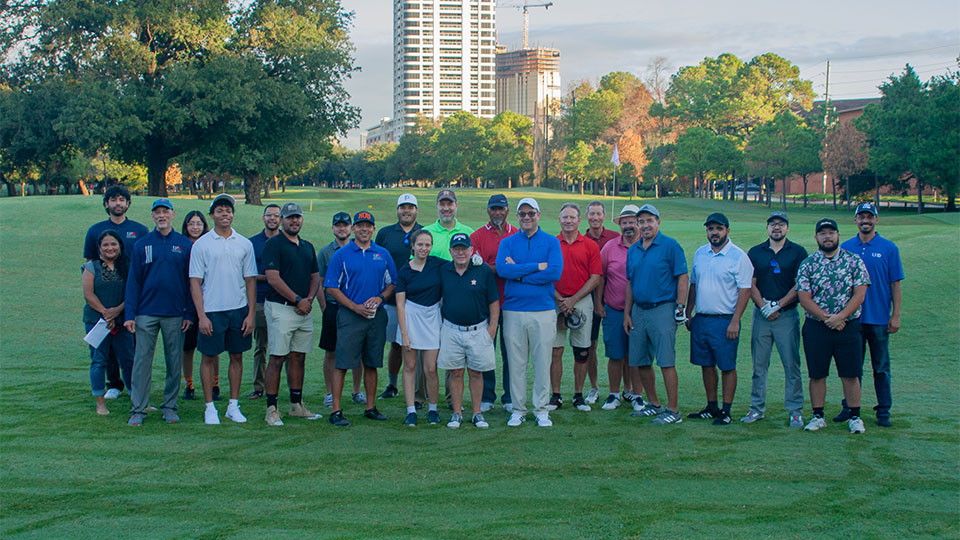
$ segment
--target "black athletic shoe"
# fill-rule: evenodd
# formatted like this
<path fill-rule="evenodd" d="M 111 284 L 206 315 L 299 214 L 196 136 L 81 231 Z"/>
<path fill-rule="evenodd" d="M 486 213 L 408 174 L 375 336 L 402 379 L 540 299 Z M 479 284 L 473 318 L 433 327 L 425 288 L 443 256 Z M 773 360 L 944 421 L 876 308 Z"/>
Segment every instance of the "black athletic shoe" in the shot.
<path fill-rule="evenodd" d="M 398 395 L 398 388 L 392 384 L 388 384 L 384 391 L 377 397 L 380 399 L 387 399 L 395 397 Z"/>
<path fill-rule="evenodd" d="M 341 427 L 346 427 L 351 425 L 343 416 L 342 409 L 334 412 L 329 416 L 328 421 L 333 425 Z"/>
<path fill-rule="evenodd" d="M 416 427 L 418 418 L 416 412 L 412 412 L 407 414 L 403 426 Z"/>
<path fill-rule="evenodd" d="M 853 417 L 852 416 L 850 409 L 846 407 L 843 407 L 840 413 L 834 417 L 833 417 L 832 421 L 838 423 L 842 422 L 846 422 Z"/>
<path fill-rule="evenodd" d="M 423 403 L 419 401 L 415 401 L 415 409 L 418 411 L 422 409 L 423 407 Z"/>
<path fill-rule="evenodd" d="M 709 419 L 718 417 L 722 413 L 717 409 L 708 407 L 698 412 L 688 414 L 687 417 L 693 419 Z"/>
<path fill-rule="evenodd" d="M 428 424 L 435 425 L 440 423 L 440 419 L 438 411 L 434 410 L 430 410 L 432 411 L 428 411 Z"/>
<path fill-rule="evenodd" d="M 186 400 L 195 400 L 195 389 L 190 387 L 188 387 L 184 389 L 183 399 Z"/>
<path fill-rule="evenodd" d="M 387 417 L 378 411 L 376 407 L 372 407 L 374 408 L 369 409 L 364 412 L 364 416 L 369 419 L 379 421 L 386 421 Z"/>
<path fill-rule="evenodd" d="M 712 424 L 715 425 L 729 425 L 732 420 L 730 415 L 721 411 L 717 415 Z"/>
<path fill-rule="evenodd" d="M 558 409 L 562 407 L 563 402 L 562 398 L 558 395 L 553 395 L 545 409 L 550 410 L 554 410 Z"/>
<path fill-rule="evenodd" d="M 219 401 L 223 398 L 221 398 L 220 390 L 219 386 L 213 386 L 212 389 L 212 400 L 215 401 Z"/>
<path fill-rule="evenodd" d="M 877 425 L 881 427 L 892 427 L 892 423 L 889 417 L 877 417 Z"/>

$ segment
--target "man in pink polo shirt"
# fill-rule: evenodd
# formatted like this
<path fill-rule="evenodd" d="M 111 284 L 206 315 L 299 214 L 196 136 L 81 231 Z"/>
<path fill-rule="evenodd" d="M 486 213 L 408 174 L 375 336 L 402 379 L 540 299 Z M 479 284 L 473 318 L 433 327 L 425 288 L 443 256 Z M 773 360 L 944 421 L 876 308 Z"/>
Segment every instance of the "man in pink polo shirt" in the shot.
<path fill-rule="evenodd" d="M 594 404 L 599 399 L 599 392 L 597 374 L 598 368 L 597 347 L 602 319 L 601 311 L 603 307 L 603 286 L 595 288 L 594 295 L 594 312 L 592 316 L 591 342 L 587 364 L 587 375 L 591 384 L 591 388 L 585 399 L 587 404 Z M 606 214 L 604 204 L 597 200 L 593 200 L 587 205 L 586 217 L 588 226 L 583 235 L 597 243 L 598 248 L 602 250 L 607 243 L 619 236 L 616 231 L 606 229 L 604 225 Z M 628 381 L 623 387 L 628 394 L 631 386 Z"/>

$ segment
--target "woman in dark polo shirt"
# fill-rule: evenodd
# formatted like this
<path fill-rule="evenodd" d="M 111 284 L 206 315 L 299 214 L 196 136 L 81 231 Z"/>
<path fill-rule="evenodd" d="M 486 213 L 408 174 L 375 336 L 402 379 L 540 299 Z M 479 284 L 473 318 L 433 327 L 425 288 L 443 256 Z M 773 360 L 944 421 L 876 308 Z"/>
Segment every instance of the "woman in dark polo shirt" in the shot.
<path fill-rule="evenodd" d="M 197 325 L 193 323 L 184 335 L 182 365 L 185 385 L 183 398 L 187 400 L 195 400 L 195 390 L 193 382 L 193 363 L 194 355 L 197 345 Z M 205 218 L 201 212 L 195 210 L 186 214 L 182 227 L 182 234 L 194 242 L 209 231 L 208 226 Z M 219 398 L 219 390 L 217 386 L 216 394 Z M 219 373 L 219 365 L 215 373 Z"/>
<path fill-rule="evenodd" d="M 447 261 L 429 255 L 433 245 L 431 232 L 421 229 L 412 234 L 413 258 L 399 270 L 396 288 L 396 300 L 398 319 L 397 341 L 402 344 L 404 361 L 402 381 L 407 411 L 404 426 L 417 426 L 417 416 L 414 400 L 415 378 L 418 352 L 421 357 L 427 385 L 428 405 L 428 423 L 439 424 L 438 401 L 439 384 L 437 370 L 437 360 L 440 344 L 440 302 L 441 294 L 439 268 Z"/>

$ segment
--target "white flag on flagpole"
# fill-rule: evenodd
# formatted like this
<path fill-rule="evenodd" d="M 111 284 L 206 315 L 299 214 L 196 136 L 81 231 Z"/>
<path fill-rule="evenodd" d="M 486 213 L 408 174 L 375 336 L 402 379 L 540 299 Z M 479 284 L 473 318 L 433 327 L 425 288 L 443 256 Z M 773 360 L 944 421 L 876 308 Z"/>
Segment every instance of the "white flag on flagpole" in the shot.
<path fill-rule="evenodd" d="M 618 150 L 618 146 L 619 145 L 615 144 L 614 150 L 610 161 L 617 167 L 619 167 L 621 163 L 620 164 L 620 160 Z"/>

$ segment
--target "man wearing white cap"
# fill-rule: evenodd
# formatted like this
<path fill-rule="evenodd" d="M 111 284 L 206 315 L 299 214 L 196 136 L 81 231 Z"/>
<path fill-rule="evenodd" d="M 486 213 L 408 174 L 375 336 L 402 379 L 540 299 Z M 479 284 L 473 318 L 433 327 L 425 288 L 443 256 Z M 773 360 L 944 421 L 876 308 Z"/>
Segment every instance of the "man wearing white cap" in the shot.
<path fill-rule="evenodd" d="M 513 409 L 507 426 L 520 426 L 526 416 L 527 363 L 529 358 L 534 367 L 532 402 L 538 425 L 545 428 L 552 425 L 547 407 L 549 398 L 549 375 L 551 359 L 551 345 L 556 335 L 556 316 L 554 296 L 554 282 L 561 278 L 563 259 L 559 239 L 539 229 L 540 207 L 534 198 L 524 198 L 516 205 L 520 232 L 501 240 L 496 259 L 497 275 L 505 279 L 503 314 L 504 318 L 504 337 L 507 343 Z"/>

